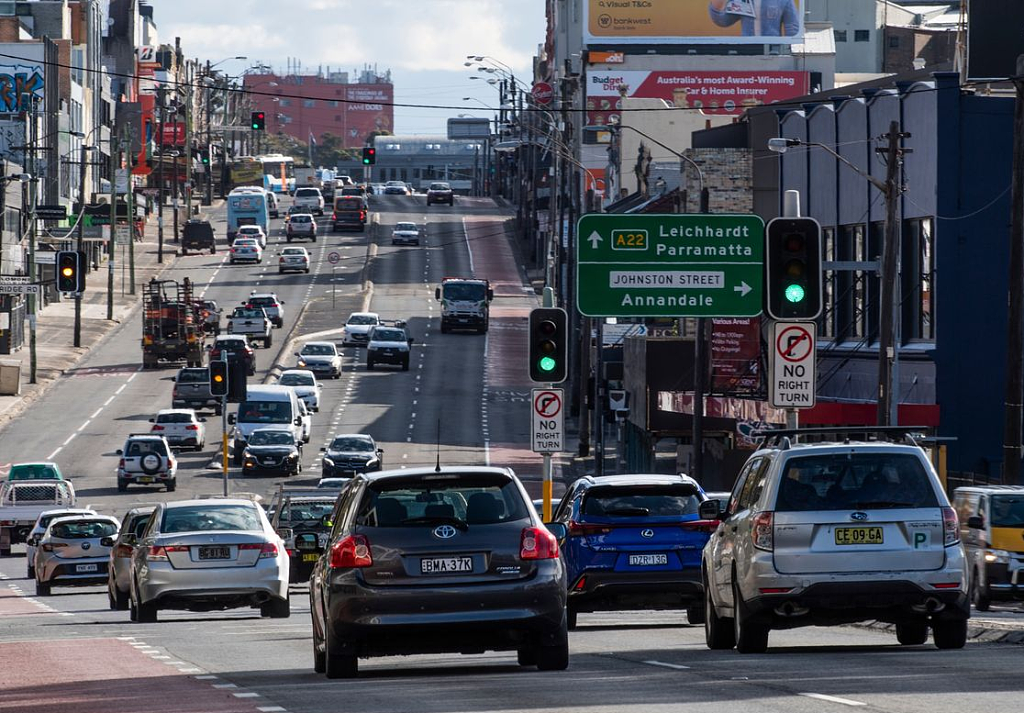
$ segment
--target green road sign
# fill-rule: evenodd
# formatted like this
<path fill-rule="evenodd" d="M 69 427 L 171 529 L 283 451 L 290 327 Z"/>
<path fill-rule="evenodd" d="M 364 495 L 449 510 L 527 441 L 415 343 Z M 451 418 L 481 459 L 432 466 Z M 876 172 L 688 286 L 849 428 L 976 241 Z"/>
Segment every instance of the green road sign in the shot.
<path fill-rule="evenodd" d="M 577 306 L 582 314 L 591 317 L 754 317 L 762 312 L 763 289 L 764 223 L 757 215 L 625 214 L 591 214 L 579 219 L 577 235 Z"/>

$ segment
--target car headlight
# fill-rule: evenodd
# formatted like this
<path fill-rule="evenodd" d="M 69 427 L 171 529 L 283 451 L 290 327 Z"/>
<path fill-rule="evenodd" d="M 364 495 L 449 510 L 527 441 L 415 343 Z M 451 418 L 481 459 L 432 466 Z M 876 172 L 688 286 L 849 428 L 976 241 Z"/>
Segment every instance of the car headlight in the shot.
<path fill-rule="evenodd" d="M 368 467 L 371 466 L 375 465 L 378 463 L 378 459 L 375 457 L 368 460 L 367 461 L 365 465 Z"/>
<path fill-rule="evenodd" d="M 985 563 L 1000 564 L 1008 564 L 1010 555 L 1009 551 L 1000 550 L 986 550 L 984 556 Z"/>
<path fill-rule="evenodd" d="M 330 458 L 326 456 L 325 455 L 322 459 L 322 463 L 327 466 L 333 467 L 335 465 L 333 460 Z"/>
<path fill-rule="evenodd" d="M 305 360 L 300 358 L 297 363 L 297 365 L 301 367 L 305 367 L 306 366 L 306 362 Z"/>

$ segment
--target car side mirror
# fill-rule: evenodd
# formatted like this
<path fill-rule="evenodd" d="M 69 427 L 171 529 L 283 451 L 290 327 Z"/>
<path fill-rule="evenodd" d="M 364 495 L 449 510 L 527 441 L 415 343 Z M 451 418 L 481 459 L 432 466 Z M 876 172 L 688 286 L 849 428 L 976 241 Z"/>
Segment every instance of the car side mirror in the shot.
<path fill-rule="evenodd" d="M 985 528 L 984 518 L 982 516 L 974 515 L 967 518 L 967 524 L 968 528 L 973 529 L 981 530 Z"/>
<path fill-rule="evenodd" d="M 564 523 L 556 522 L 545 523 L 545 526 L 560 543 L 566 539 L 568 532 L 568 528 Z"/>
<path fill-rule="evenodd" d="M 380 457 L 382 457 L 384 454 L 384 450 L 380 448 L 379 447 L 376 451 L 376 454 Z"/>
<path fill-rule="evenodd" d="M 302 420 L 301 415 L 300 417 L 296 417 L 294 421 L 294 425 L 301 426 L 303 421 Z"/>
<path fill-rule="evenodd" d="M 211 344 L 207 345 L 206 345 L 205 349 L 208 351 L 212 350 L 213 349 L 213 345 Z"/>
<path fill-rule="evenodd" d="M 712 499 L 700 503 L 699 508 L 699 517 L 704 520 L 719 520 L 722 514 L 720 502 L 716 499 Z"/>
<path fill-rule="evenodd" d="M 293 537 L 293 530 L 290 528 L 280 528 L 276 530 L 277 533 L 282 539 L 287 541 Z"/>
<path fill-rule="evenodd" d="M 126 534 L 123 540 L 123 544 L 134 547 L 138 542 L 138 536 L 135 534 Z"/>
<path fill-rule="evenodd" d="M 199 419 L 200 422 L 205 423 L 207 420 L 207 418 L 205 417 L 203 417 Z"/>
<path fill-rule="evenodd" d="M 440 288 L 435 288 L 435 300 L 440 301 L 441 299 L 441 293 Z"/>
<path fill-rule="evenodd" d="M 237 419 L 236 414 L 229 414 L 227 418 L 229 424 L 233 425 L 236 423 Z"/>
<path fill-rule="evenodd" d="M 112 547 L 114 544 L 114 538 L 110 537 L 105 537 L 100 540 L 100 545 L 106 547 Z"/>
<path fill-rule="evenodd" d="M 38 537 L 36 536 L 31 536 L 26 539 L 26 545 L 29 546 L 35 546 L 38 542 Z"/>
<path fill-rule="evenodd" d="M 148 422 L 153 423 L 155 423 L 155 419 L 154 418 L 150 418 L 149 420 L 148 418 Z"/>
<path fill-rule="evenodd" d="M 322 452 L 327 452 L 327 448 L 325 447 L 320 447 L 319 451 Z"/>
<path fill-rule="evenodd" d="M 122 456 L 123 454 L 123 450 L 119 449 L 115 451 L 115 455 Z"/>

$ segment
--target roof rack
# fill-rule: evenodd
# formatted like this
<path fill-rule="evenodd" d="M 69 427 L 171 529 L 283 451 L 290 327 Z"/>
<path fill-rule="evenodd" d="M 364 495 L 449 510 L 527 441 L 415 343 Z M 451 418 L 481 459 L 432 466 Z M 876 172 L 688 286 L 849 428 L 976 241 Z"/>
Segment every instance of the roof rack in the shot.
<path fill-rule="evenodd" d="M 778 446 L 782 451 L 791 448 L 791 438 L 814 437 L 813 440 L 820 441 L 829 436 L 845 443 L 850 443 L 854 436 L 862 436 L 858 440 L 897 443 L 918 446 L 926 437 L 932 428 L 925 426 L 845 426 L 841 427 L 821 427 L 786 429 L 771 429 L 755 431 L 751 435 L 764 438 L 758 448 L 766 448 Z"/>

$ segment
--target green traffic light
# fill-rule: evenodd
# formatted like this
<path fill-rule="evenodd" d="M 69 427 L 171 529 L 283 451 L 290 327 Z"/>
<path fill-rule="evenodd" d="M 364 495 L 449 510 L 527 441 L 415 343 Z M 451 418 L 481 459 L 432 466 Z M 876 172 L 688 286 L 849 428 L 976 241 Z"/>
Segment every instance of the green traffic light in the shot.
<path fill-rule="evenodd" d="M 798 303 L 803 301 L 806 295 L 804 287 L 798 284 L 789 284 L 785 290 L 785 296 L 788 301 L 792 303 Z"/>
<path fill-rule="evenodd" d="M 541 358 L 538 362 L 538 368 L 543 372 L 551 372 L 555 370 L 557 365 L 556 360 L 551 357 L 546 356 Z"/>

